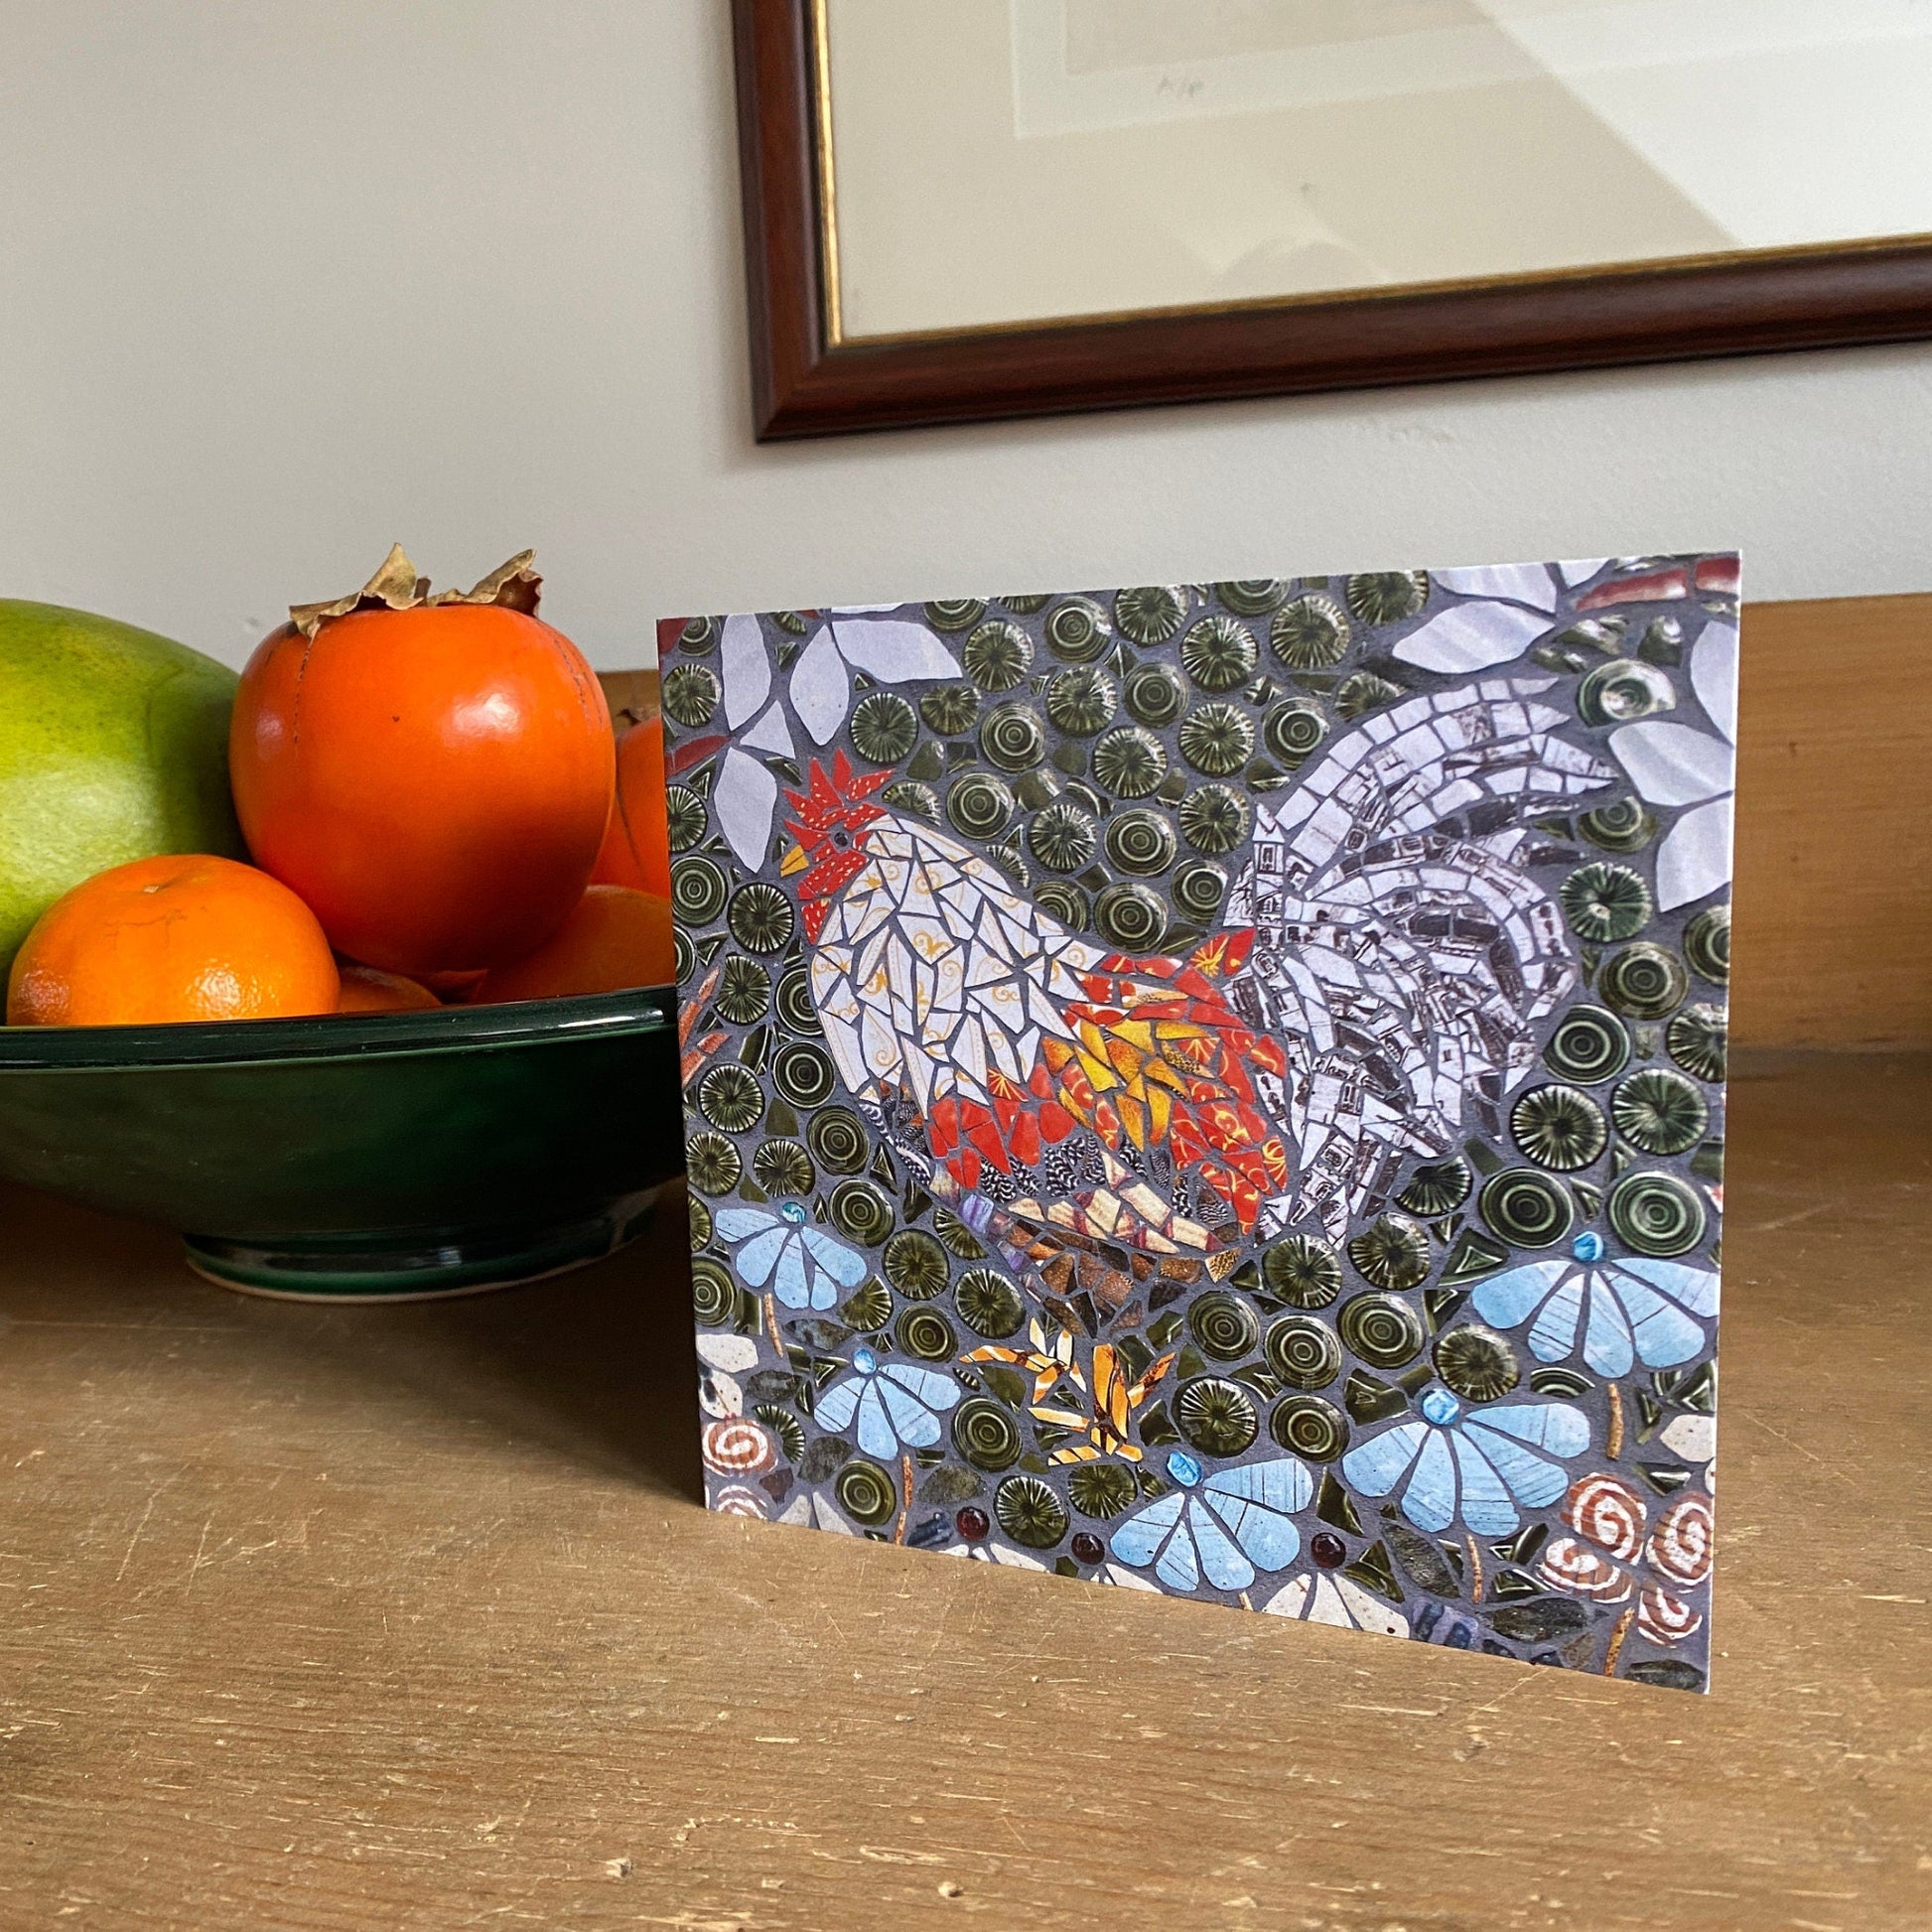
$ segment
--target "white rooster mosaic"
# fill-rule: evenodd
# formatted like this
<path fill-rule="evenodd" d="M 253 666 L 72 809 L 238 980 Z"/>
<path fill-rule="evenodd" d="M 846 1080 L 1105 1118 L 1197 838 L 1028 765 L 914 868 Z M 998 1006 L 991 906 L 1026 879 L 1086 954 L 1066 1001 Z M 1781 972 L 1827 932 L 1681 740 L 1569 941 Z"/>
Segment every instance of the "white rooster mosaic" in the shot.
<path fill-rule="evenodd" d="M 1691 1689 L 1705 1682 L 1712 1463 L 1737 582 L 1734 558 L 1684 557 L 1193 586 L 700 621 L 665 627 L 663 667 L 708 1481 L 716 1508 Z M 1641 1592 L 1612 1558 L 1670 1525 Z M 1593 1540 L 1610 1494 L 1622 1542 Z"/>

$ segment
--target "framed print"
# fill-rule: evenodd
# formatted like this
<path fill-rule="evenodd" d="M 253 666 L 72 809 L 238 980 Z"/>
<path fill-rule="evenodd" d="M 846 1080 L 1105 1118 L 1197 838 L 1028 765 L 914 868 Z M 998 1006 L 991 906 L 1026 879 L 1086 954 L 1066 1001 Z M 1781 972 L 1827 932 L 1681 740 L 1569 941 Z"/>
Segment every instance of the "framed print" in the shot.
<path fill-rule="evenodd" d="M 760 438 L 1932 336 L 1932 18 L 1910 0 L 736 0 L 740 128 L 758 431 Z"/>

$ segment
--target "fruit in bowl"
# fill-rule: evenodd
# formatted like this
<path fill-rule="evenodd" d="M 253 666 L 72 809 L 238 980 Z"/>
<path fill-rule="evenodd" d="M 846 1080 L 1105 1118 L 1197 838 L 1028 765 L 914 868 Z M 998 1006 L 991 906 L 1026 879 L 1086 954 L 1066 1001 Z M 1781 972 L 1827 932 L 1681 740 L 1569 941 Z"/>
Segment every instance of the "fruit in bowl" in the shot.
<path fill-rule="evenodd" d="M 360 593 L 303 608 L 257 651 L 234 704 L 233 674 L 158 637 L 134 653 L 144 675 L 106 678 L 113 729 L 87 722 L 95 685 L 69 676 L 77 748 L 63 763 L 33 757 L 49 734 L 7 733 L 20 681 L 17 607 L 0 606 L 0 943 L 21 943 L 0 1049 L 0 1173 L 108 1209 L 159 1217 L 183 1232 L 194 1267 L 232 1286 L 337 1299 L 465 1292 L 572 1267 L 628 1240 L 681 1161 L 660 741 L 646 731 L 623 756 L 625 812 L 614 812 L 618 761 L 602 689 L 573 644 L 534 617 L 538 579 L 521 556 L 468 592 L 436 598 L 398 550 Z M 60 842 L 63 814 L 87 824 L 89 782 L 148 811 L 122 810 L 124 844 Z M 13 858 L 44 790 L 46 845 L 31 876 Z M 76 663 L 97 621 L 57 612 Z M 249 844 L 237 840 L 227 769 Z"/>
<path fill-rule="evenodd" d="M 466 591 L 435 594 L 398 545 L 359 592 L 302 607 L 256 650 L 241 679 L 162 638 L 116 637 L 121 659 L 147 667 L 146 711 L 173 718 L 159 692 L 181 683 L 194 697 L 201 738 L 183 751 L 158 727 L 150 749 L 177 791 L 210 804 L 200 820 L 207 848 L 191 867 L 125 881 L 93 878 L 64 850 L 22 899 L 21 927 L 48 915 L 10 1009 L 12 1025 L 122 1025 L 332 1012 L 366 1014 L 567 997 L 668 983 L 674 976 L 661 721 L 639 716 L 615 747 L 603 688 L 574 643 L 535 616 L 541 582 L 524 551 Z M 0 605 L 0 674 L 48 649 L 31 621 L 8 622 Z M 34 760 L 17 760 L 18 825 L 35 825 Z M 46 882 L 91 889 L 52 918 Z M 218 737 L 225 736 L 233 807 L 211 770 Z M 236 814 L 254 870 L 228 861 Z M 287 959 L 291 907 L 302 930 L 302 968 Z M 317 930 L 336 955 L 334 982 L 318 963 Z M 54 612 L 83 641 L 96 621 Z M 69 673 L 85 673 L 91 660 L 67 638 Z M 0 869 L 0 914 L 10 874 Z"/>
<path fill-rule="evenodd" d="M 657 1190 L 681 1169 L 677 1037 L 665 989 L 532 1003 L 162 1026 L 0 1028 L 0 1174 L 115 1214 L 149 1217 L 180 1232 L 194 1268 L 228 1287 L 335 1301 L 439 1296 L 529 1280 L 608 1255 L 644 1226 Z"/>

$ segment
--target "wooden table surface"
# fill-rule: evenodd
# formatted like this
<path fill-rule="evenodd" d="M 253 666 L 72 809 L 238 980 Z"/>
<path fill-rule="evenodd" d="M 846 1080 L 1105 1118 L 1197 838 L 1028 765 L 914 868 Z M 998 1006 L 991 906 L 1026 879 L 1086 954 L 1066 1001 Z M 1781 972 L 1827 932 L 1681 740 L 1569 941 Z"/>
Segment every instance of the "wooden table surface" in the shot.
<path fill-rule="evenodd" d="M 705 1515 L 698 1508 L 679 1213 L 628 1254 L 572 1279 L 467 1302 L 370 1311 L 254 1303 L 191 1278 L 168 1236 L 14 1192 L 0 1192 L 0 1926 L 319 1928 L 637 1925 L 766 1932 L 949 1925 L 1256 1928 L 1778 1927 L 1863 1932 L 1932 1923 L 1926 1450 L 1932 1319 L 1926 1251 L 1932 1061 L 1878 1058 L 1764 1062 L 1734 1087 L 1715 1692 L 1707 1699 Z"/>

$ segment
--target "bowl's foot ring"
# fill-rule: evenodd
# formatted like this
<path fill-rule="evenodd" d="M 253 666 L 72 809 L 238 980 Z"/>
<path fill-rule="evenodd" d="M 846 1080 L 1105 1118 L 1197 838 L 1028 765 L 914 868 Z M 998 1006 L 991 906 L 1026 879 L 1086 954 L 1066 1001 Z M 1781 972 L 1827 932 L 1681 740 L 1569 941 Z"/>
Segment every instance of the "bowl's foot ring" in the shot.
<path fill-rule="evenodd" d="M 420 1232 L 358 1235 L 291 1235 L 251 1241 L 205 1235 L 184 1235 L 189 1267 L 223 1288 L 279 1299 L 338 1304 L 367 1304 L 426 1300 L 481 1293 L 538 1280 L 599 1261 L 643 1232 L 659 1190 L 653 1186 L 582 1221 L 516 1229 L 458 1230 L 441 1239 Z"/>

